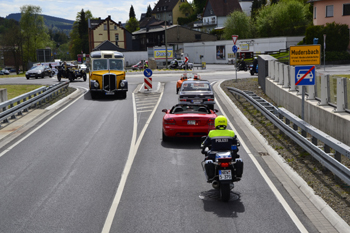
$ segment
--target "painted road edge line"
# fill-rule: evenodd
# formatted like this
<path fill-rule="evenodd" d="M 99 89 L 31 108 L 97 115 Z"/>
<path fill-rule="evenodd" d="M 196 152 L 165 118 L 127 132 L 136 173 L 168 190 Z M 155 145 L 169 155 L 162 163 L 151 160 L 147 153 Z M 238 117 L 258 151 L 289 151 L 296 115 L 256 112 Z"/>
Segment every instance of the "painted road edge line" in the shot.
<path fill-rule="evenodd" d="M 246 151 L 249 156 L 260 173 L 272 191 L 294 223 L 299 230 L 301 232 L 305 233 L 309 232 L 307 230 L 296 215 L 289 205 L 278 190 L 277 189 L 273 183 L 267 175 L 261 166 L 244 142 L 240 137 L 238 134 L 237 136 L 239 139 L 240 143 Z M 229 119 L 223 110 L 223 109 L 217 100 L 216 103 L 223 114 L 226 117 L 231 128 L 234 132 L 238 132 L 237 131 L 233 126 Z M 221 80 L 217 85 L 219 85 L 219 88 L 222 82 Z"/>

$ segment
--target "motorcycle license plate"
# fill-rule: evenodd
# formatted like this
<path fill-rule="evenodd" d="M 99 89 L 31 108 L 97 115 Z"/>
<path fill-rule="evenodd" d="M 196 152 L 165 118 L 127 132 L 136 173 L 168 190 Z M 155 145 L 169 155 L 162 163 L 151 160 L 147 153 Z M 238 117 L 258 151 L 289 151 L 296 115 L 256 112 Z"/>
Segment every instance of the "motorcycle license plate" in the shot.
<path fill-rule="evenodd" d="M 196 123 L 196 121 L 194 120 L 188 120 L 187 123 L 189 125 L 195 125 Z"/>
<path fill-rule="evenodd" d="M 232 180 L 232 175 L 231 170 L 219 170 L 219 180 Z"/>

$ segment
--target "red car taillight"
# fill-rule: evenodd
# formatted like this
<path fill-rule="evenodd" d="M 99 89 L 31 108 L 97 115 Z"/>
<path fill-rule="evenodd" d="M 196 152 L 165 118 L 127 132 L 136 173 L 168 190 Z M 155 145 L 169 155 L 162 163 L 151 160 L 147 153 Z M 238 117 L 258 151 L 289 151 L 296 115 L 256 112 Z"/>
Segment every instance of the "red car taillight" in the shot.
<path fill-rule="evenodd" d="M 208 125 L 214 126 L 215 120 L 215 118 L 210 118 L 208 121 Z"/>
<path fill-rule="evenodd" d="M 209 99 L 208 97 L 207 101 L 214 101 L 214 99 Z"/>
<path fill-rule="evenodd" d="M 185 102 L 188 100 L 186 99 L 180 99 L 179 101 L 182 102 L 180 101 Z"/>
<path fill-rule="evenodd" d="M 174 119 L 172 118 L 166 118 L 168 119 L 164 119 L 164 124 L 171 125 L 175 125 L 176 123 Z"/>

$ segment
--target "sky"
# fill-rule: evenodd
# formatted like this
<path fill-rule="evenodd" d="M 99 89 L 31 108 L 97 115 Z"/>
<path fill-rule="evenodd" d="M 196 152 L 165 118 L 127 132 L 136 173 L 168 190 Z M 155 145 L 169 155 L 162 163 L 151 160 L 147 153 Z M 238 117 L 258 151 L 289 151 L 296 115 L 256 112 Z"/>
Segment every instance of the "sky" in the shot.
<path fill-rule="evenodd" d="M 159 1 L 155 0 L 139 0 L 135 1 L 125 0 L 116 0 L 112 1 L 108 0 L 79 0 L 81 1 L 73 0 L 0 0 L 0 17 L 5 17 L 12 13 L 20 13 L 20 7 L 27 5 L 41 6 L 42 14 L 61 18 L 75 21 L 78 12 L 84 9 L 84 11 L 90 10 L 94 18 L 102 17 L 100 18 L 105 20 L 110 14 L 112 21 L 125 23 L 129 18 L 129 12 L 132 4 L 138 21 L 142 13 L 146 13 L 149 4 L 153 10 L 155 4 Z"/>

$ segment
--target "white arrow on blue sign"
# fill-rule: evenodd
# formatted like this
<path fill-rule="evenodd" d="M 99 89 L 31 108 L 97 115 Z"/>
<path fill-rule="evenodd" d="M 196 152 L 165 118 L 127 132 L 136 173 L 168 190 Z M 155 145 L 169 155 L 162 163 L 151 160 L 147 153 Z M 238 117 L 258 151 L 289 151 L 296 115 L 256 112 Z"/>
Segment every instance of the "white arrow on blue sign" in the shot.
<path fill-rule="evenodd" d="M 236 53 L 238 49 L 236 45 L 235 44 L 232 48 L 233 53 Z"/>
<path fill-rule="evenodd" d="M 301 86 L 308 85 L 315 85 L 315 66 L 295 66 L 295 85 Z"/>
<path fill-rule="evenodd" d="M 152 75 L 152 70 L 148 68 L 144 70 L 144 76 L 147 77 L 151 77 Z"/>

